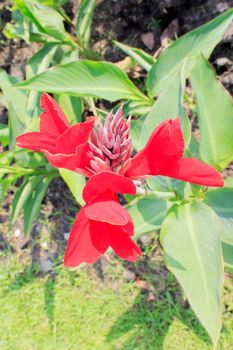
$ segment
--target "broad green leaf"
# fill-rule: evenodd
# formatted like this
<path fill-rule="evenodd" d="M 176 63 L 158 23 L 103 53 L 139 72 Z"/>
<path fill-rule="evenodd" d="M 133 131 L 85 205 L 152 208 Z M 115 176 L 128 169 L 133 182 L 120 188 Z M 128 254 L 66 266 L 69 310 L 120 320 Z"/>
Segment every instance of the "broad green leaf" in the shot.
<path fill-rule="evenodd" d="M 222 233 L 221 231 L 223 241 L 233 244 L 233 188 L 222 188 L 218 189 L 215 189 L 207 192 L 204 200 L 206 204 L 207 204 L 216 212 L 220 219 L 222 224 Z"/>
<path fill-rule="evenodd" d="M 148 100 L 148 104 L 143 103 L 143 101 L 127 101 L 123 106 L 123 110 L 125 115 L 127 116 L 131 115 L 136 116 L 142 116 L 150 112 L 153 102 L 153 100 L 151 100 L 151 104 L 150 105 Z"/>
<path fill-rule="evenodd" d="M 133 202 L 129 204 L 126 208 L 131 216 L 134 222 L 135 228 L 135 234 L 137 237 L 147 232 L 154 231 L 159 229 L 162 223 L 165 218 L 167 211 L 167 205 L 165 201 L 154 197 L 155 196 L 147 196 L 137 201 L 133 205 Z"/>
<path fill-rule="evenodd" d="M 224 186 L 226 187 L 233 188 L 233 177 L 229 176 L 230 177 L 226 177 L 224 180 Z"/>
<path fill-rule="evenodd" d="M 26 178 L 24 184 L 20 186 L 15 195 L 13 200 L 12 207 L 10 222 L 12 226 L 15 222 L 20 212 L 23 208 L 28 199 L 36 186 L 42 181 L 43 177 L 41 176 L 34 176 L 30 178 Z"/>
<path fill-rule="evenodd" d="M 97 62 L 86 60 L 78 60 L 80 61 L 54 67 L 48 71 L 23 82 L 17 86 L 21 88 L 26 89 L 56 93 L 65 93 L 76 96 L 88 96 L 102 98 L 111 101 L 115 101 L 120 99 L 143 100 L 149 101 L 147 97 L 143 95 L 129 79 L 126 74 L 113 64 L 105 62 Z"/>
<path fill-rule="evenodd" d="M 55 62 L 54 66 L 56 63 L 61 64 L 67 64 L 72 62 L 80 60 L 79 59 L 79 50 L 77 49 L 70 51 L 70 48 L 66 47 L 66 51 L 64 46 L 63 45 L 62 50 L 60 45 L 59 50 L 61 50 L 61 55 L 59 62 L 56 62 L 56 55 L 55 58 Z"/>
<path fill-rule="evenodd" d="M 40 50 L 29 59 L 26 65 L 26 75 L 27 79 L 31 78 L 35 75 L 39 74 L 45 71 L 50 65 L 53 57 L 58 47 L 58 45 L 54 43 L 50 43 L 44 45 L 41 50 Z"/>
<path fill-rule="evenodd" d="M 13 85 L 18 83 L 19 82 L 18 78 L 8 75 L 4 70 L 0 69 L 0 89 L 2 90 L 6 104 L 6 108 L 10 109 L 9 108 L 9 104 L 11 104 L 16 112 L 20 121 L 20 122 L 25 124 L 27 120 L 26 109 L 26 93 L 23 91 L 15 88 Z"/>
<path fill-rule="evenodd" d="M 21 121 L 17 110 L 11 101 L 8 101 L 8 115 L 9 121 L 8 119 L 9 131 L 9 140 L 10 142 L 9 147 L 11 151 L 14 151 L 16 146 L 16 137 L 20 135 L 22 132 L 24 128 L 24 124 Z"/>
<path fill-rule="evenodd" d="M 66 14 L 62 7 L 58 6 L 61 5 L 69 1 L 67 0 L 63 1 L 55 0 L 38 0 L 38 2 L 46 6 L 48 6 L 57 11 L 61 14 L 68 23 L 72 24 L 72 22 L 68 16 Z"/>
<path fill-rule="evenodd" d="M 92 19 L 93 15 L 96 1 L 94 0 L 82 0 L 81 3 L 78 14 L 75 28 L 75 32 L 81 42 L 81 45 L 87 48 L 90 48 L 91 32 Z"/>
<path fill-rule="evenodd" d="M 82 115 L 84 111 L 84 107 L 82 99 L 78 97 L 74 96 L 70 96 L 67 94 L 60 94 L 55 96 L 58 103 L 61 108 L 67 117 L 71 125 L 76 123 L 80 123 L 82 120 Z"/>
<path fill-rule="evenodd" d="M 82 192 L 84 187 L 86 183 L 85 177 L 82 175 L 75 172 L 64 169 L 59 169 L 60 174 L 63 179 L 66 183 L 70 190 L 76 200 L 81 206 L 85 204 L 85 203 L 82 197 Z"/>
<path fill-rule="evenodd" d="M 175 119 L 178 115 L 181 119 L 181 123 L 184 133 L 186 146 L 189 142 L 191 136 L 190 123 L 187 117 L 184 113 L 183 106 L 183 99 L 185 79 L 184 80 L 183 70 L 186 67 L 182 67 L 182 71 L 178 71 L 176 75 L 169 86 L 165 89 L 155 102 L 150 111 L 147 115 L 144 122 L 142 129 L 140 143 L 141 147 L 144 147 L 151 134 L 158 125 L 162 122 L 167 119 Z"/>
<path fill-rule="evenodd" d="M 113 41 L 114 44 L 129 56 L 140 65 L 147 71 L 149 71 L 154 63 L 155 63 L 155 58 L 147 53 L 141 49 L 135 48 L 121 43 L 117 41 Z"/>
<path fill-rule="evenodd" d="M 16 5 L 17 4 L 18 8 L 24 16 L 28 17 L 37 27 L 39 31 L 55 38 L 61 41 L 69 41 L 68 35 L 65 30 L 63 22 L 63 17 L 57 11 L 50 7 L 45 6 L 38 1 L 34 0 L 15 0 Z"/>
<path fill-rule="evenodd" d="M 45 71 L 51 64 L 54 56 L 57 50 L 57 45 L 52 43 L 48 44 L 45 44 L 44 47 L 31 57 L 26 66 L 26 76 L 28 80 L 30 78 Z M 30 115 L 34 117 L 39 116 L 39 110 L 40 112 L 39 103 L 39 96 L 38 92 L 33 91 L 29 91 L 27 101 L 27 110 Z"/>
<path fill-rule="evenodd" d="M 191 81 L 197 98 L 198 114 L 198 118 L 200 126 L 201 137 L 200 146 L 200 155 L 203 160 L 221 170 L 225 168 L 233 159 L 233 139 L 232 135 L 233 125 L 233 101 L 230 95 L 217 80 L 212 67 L 204 57 L 200 56 L 197 61 L 197 63 L 191 73 Z"/>
<path fill-rule="evenodd" d="M 27 234 L 31 231 L 33 223 L 39 213 L 41 205 L 42 202 L 47 191 L 49 185 L 53 177 L 51 176 L 47 176 L 49 177 L 44 177 L 37 186 L 36 186 L 24 205 L 24 230 L 25 234 Z"/>
<path fill-rule="evenodd" d="M 223 242 L 222 243 L 223 254 L 224 264 L 228 267 L 233 268 L 233 245 Z"/>
<path fill-rule="evenodd" d="M 182 287 L 194 312 L 207 331 L 211 338 L 214 345 L 216 345 L 220 334 L 221 326 L 221 292 L 223 281 L 223 272 L 222 251 L 220 237 L 220 227 L 217 216 L 209 207 L 202 203 L 196 202 L 192 203 L 187 203 L 180 206 L 174 206 L 162 226 L 161 233 L 161 241 L 164 249 L 165 259 L 167 266 L 175 275 Z"/>
<path fill-rule="evenodd" d="M 26 112 L 26 93 L 17 89 L 13 88 L 13 84 L 17 83 L 18 79 L 9 75 L 3 70 L 0 69 L 0 88 L 2 91 L 3 97 L 2 101 L 4 102 L 5 106 L 8 110 L 8 114 L 9 138 L 9 149 L 14 150 L 16 144 L 15 140 L 18 135 L 20 135 L 29 117 Z"/>
<path fill-rule="evenodd" d="M 145 118 L 141 117 L 135 120 L 131 120 L 130 135 L 131 139 L 132 137 L 133 144 L 133 148 L 138 151 L 140 150 L 140 137 L 141 131 L 143 124 Z"/>
<path fill-rule="evenodd" d="M 181 197 L 183 197 L 185 185 L 185 182 L 167 177 L 163 176 L 154 176 L 147 179 L 146 180 L 146 181 L 149 186 L 150 190 L 155 191 L 160 191 L 173 193 L 177 194 Z"/>
<path fill-rule="evenodd" d="M 214 48 L 222 38 L 225 31 L 233 19 L 233 9 L 230 9 L 206 24 L 186 34 L 177 40 L 167 49 L 165 51 L 154 64 L 148 75 L 147 82 L 148 91 L 154 96 L 159 92 L 162 92 L 167 86 L 171 84 L 171 80 L 172 78 L 180 68 L 185 60 L 189 63 L 188 64 L 186 72 L 187 76 L 195 63 L 195 57 L 201 53 L 207 58 L 209 57 Z"/>

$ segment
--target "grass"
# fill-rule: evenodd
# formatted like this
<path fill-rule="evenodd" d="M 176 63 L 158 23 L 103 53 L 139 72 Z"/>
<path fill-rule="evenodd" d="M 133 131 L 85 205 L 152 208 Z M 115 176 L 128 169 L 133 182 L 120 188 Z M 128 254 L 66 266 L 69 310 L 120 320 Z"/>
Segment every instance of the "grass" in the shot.
<path fill-rule="evenodd" d="M 165 290 L 161 293 L 157 292 L 155 287 L 155 300 L 151 302 L 146 301 L 146 295 L 135 284 L 127 282 L 122 278 L 123 266 L 116 259 L 106 266 L 107 279 L 102 281 L 83 268 L 71 272 L 60 265 L 55 266 L 51 274 L 40 276 L 35 265 L 32 269 L 27 263 L 19 262 L 18 258 L 10 254 L 0 266 L 0 350 L 7 350 L 212 350 L 208 337 L 190 309 L 182 307 L 180 303 L 174 302 L 174 297 L 178 287 L 173 277 L 169 273 L 165 277 Z M 224 302 L 225 308 L 223 328 L 218 350 L 233 350 L 233 304 L 232 300 L 233 290 L 233 279 L 228 278 L 224 292 Z"/>

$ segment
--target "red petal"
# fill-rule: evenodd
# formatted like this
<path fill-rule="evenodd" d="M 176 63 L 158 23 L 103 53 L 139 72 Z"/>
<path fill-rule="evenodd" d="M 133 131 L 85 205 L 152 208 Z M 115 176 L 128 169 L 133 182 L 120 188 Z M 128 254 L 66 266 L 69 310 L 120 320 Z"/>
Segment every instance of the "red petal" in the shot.
<path fill-rule="evenodd" d="M 134 242 L 130 237 L 130 235 L 125 232 L 124 227 L 113 226 L 108 224 L 104 224 L 107 225 L 106 229 L 108 229 L 109 233 L 109 241 L 110 245 L 116 254 L 120 257 L 126 260 L 131 261 L 136 261 L 141 254 L 141 250 L 140 249 Z"/>
<path fill-rule="evenodd" d="M 57 149 L 58 153 L 62 153 L 69 154 L 75 153 L 77 146 L 78 146 L 87 142 L 90 133 L 93 128 L 95 119 L 91 118 L 87 121 L 82 123 L 76 124 L 72 126 L 68 129 L 61 135 L 58 137 L 57 142 Z"/>
<path fill-rule="evenodd" d="M 176 162 L 172 163 L 171 162 L 169 166 L 162 168 L 158 175 L 162 175 L 167 176 L 185 181 L 191 182 L 197 184 L 207 186 L 211 186 L 220 187 L 224 185 L 224 181 L 220 173 L 219 173 L 212 167 L 196 159 L 188 158 L 184 158 Z"/>
<path fill-rule="evenodd" d="M 91 240 L 95 248 L 102 254 L 104 254 L 108 248 L 109 246 L 109 231 L 106 227 L 105 223 L 101 222 L 95 221 L 90 220 L 90 234 Z"/>
<path fill-rule="evenodd" d="M 89 161 L 87 157 L 87 152 L 89 148 L 88 144 L 84 144 L 77 147 L 77 153 L 73 154 L 61 154 L 63 153 L 51 154 L 51 153 L 47 151 L 43 151 L 44 154 L 50 163 L 55 167 L 60 168 L 64 168 L 75 171 L 78 168 L 85 169 L 85 168 L 89 163 Z"/>
<path fill-rule="evenodd" d="M 64 259 L 64 264 L 69 267 L 73 267 L 78 265 L 84 262 L 89 263 L 93 263 L 98 260 L 102 253 L 94 246 L 92 240 L 90 236 L 90 227 L 89 220 L 85 217 L 83 207 L 78 214 L 69 237 L 68 243 Z"/>
<path fill-rule="evenodd" d="M 104 202 L 96 202 L 85 207 L 84 211 L 86 216 L 90 219 L 92 220 L 104 222 L 108 223 L 112 225 L 126 225 L 130 222 L 133 224 L 132 220 L 128 212 L 118 203 L 114 201 L 106 201 Z"/>
<path fill-rule="evenodd" d="M 58 136 L 66 130 L 69 126 L 68 120 L 67 119 L 65 115 L 55 100 L 49 95 L 45 93 L 44 93 L 41 98 L 41 109 L 45 110 L 46 111 L 42 113 L 40 117 L 40 131 L 43 132 L 48 133 L 55 136 Z"/>
<path fill-rule="evenodd" d="M 184 144 L 179 117 L 174 120 L 169 120 L 165 121 L 158 126 L 154 131 L 150 137 L 145 147 L 138 153 L 133 158 L 128 164 L 128 167 L 124 167 L 120 172 L 124 171 L 125 176 L 132 178 L 144 177 L 148 175 L 157 175 L 160 169 L 169 162 L 180 159 L 182 156 L 184 148 Z"/>
<path fill-rule="evenodd" d="M 107 171 L 103 171 L 105 172 L 102 172 L 92 176 L 87 183 L 83 191 L 83 197 L 86 202 L 92 200 L 97 196 L 109 190 L 116 193 L 133 194 L 137 193 L 136 192 L 136 188 L 134 184 L 130 179 L 114 173 Z"/>
<path fill-rule="evenodd" d="M 28 149 L 36 151 L 41 151 L 41 149 L 46 150 L 52 153 L 56 152 L 56 138 L 46 133 L 36 132 L 31 132 L 18 136 L 16 139 L 17 144 L 19 147 Z"/>
<path fill-rule="evenodd" d="M 132 228 L 127 225 L 123 226 L 117 226 L 111 225 L 107 223 L 94 221 L 90 220 L 90 231 L 91 239 L 93 243 L 97 250 L 103 253 L 106 251 L 109 246 L 111 246 L 115 253 L 120 257 L 129 261 L 136 261 L 141 254 L 140 248 L 138 247 L 130 237 Z"/>

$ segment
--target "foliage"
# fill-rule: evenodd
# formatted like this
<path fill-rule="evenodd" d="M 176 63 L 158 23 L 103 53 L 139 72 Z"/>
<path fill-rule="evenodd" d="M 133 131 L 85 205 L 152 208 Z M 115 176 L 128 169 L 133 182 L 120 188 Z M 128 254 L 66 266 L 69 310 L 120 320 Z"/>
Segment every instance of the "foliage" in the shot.
<path fill-rule="evenodd" d="M 134 129 L 132 136 L 137 147 L 144 145 L 154 128 L 163 120 L 180 116 L 185 138 L 186 154 L 190 156 L 198 154 L 200 159 L 209 163 L 221 171 L 233 161 L 232 127 L 233 123 L 233 105 L 231 97 L 217 80 L 208 58 L 222 37 L 233 17 L 233 9 L 229 10 L 213 20 L 178 39 L 155 60 L 142 50 L 115 42 L 117 46 L 148 72 L 145 86 L 135 83 L 118 67 L 112 63 L 99 61 L 99 56 L 91 51 L 91 24 L 94 11 L 95 1 L 83 0 L 72 34 L 65 30 L 64 21 L 71 22 L 57 1 L 15 0 L 12 10 L 14 23 L 6 26 L 4 32 L 8 38 L 22 39 L 28 42 L 36 41 L 42 43 L 42 47 L 26 64 L 26 79 L 22 81 L 8 75 L 4 71 L 0 72 L 1 103 L 8 109 L 8 125 L 0 124 L 0 140 L 4 149 L 1 155 L 0 176 L 0 201 L 10 186 L 22 184 L 17 188 L 12 207 L 11 223 L 13 224 L 20 212 L 24 210 L 24 223 L 25 233 L 29 232 L 50 182 L 59 173 L 52 168 L 43 157 L 15 148 L 15 138 L 23 131 L 36 131 L 38 126 L 39 102 L 40 93 L 44 91 L 53 93 L 72 123 L 79 122 L 85 109 L 104 116 L 105 112 L 98 108 L 98 99 L 114 102 L 124 102 L 127 113 L 141 116 L 134 120 Z M 158 177 L 147 180 L 148 197 L 127 198 L 129 202 L 127 208 L 135 221 L 138 234 L 161 229 L 161 240 L 167 266 L 176 276 L 189 300 L 191 306 L 216 346 L 221 326 L 221 293 L 223 274 L 223 256 L 227 266 L 232 266 L 231 252 L 233 251 L 233 220 L 232 183 L 227 181 L 225 188 L 216 190 L 204 188 L 164 178 Z M 184 100 L 188 96 L 184 85 L 190 77 L 193 91 L 192 111 L 194 104 L 201 134 L 200 141 L 192 135 L 190 122 L 184 110 Z M 67 183 L 76 199 L 80 202 L 84 179 L 80 180 L 81 185 L 75 187 L 74 183 L 79 182 L 79 176 L 62 170 L 60 174 Z"/>

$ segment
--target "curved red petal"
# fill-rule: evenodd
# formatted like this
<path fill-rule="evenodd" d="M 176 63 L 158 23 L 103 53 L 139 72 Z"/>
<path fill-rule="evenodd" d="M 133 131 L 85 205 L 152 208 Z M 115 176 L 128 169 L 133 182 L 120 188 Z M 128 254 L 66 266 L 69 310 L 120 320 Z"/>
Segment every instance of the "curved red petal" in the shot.
<path fill-rule="evenodd" d="M 44 93 L 41 98 L 41 109 L 46 110 L 41 114 L 40 119 L 40 131 L 43 132 L 48 133 L 55 136 L 59 136 L 62 133 L 69 127 L 69 123 L 65 115 L 57 103 L 51 96 L 46 93 Z"/>
<path fill-rule="evenodd" d="M 105 192 L 109 190 L 115 193 L 136 194 L 136 188 L 134 184 L 130 179 L 120 175 L 107 171 L 105 171 L 100 173 L 93 175 L 88 181 L 83 191 L 83 197 L 86 202 L 92 200 L 96 197 Z"/>
<path fill-rule="evenodd" d="M 90 134 L 90 133 L 93 128 L 95 119 L 91 118 L 87 121 L 82 123 L 76 124 L 67 129 L 66 131 L 57 138 L 57 152 L 60 153 L 70 154 L 75 153 L 77 147 L 82 144 L 86 143 Z"/>
<path fill-rule="evenodd" d="M 125 232 L 124 227 L 114 226 L 108 224 L 104 224 L 107 225 L 106 229 L 108 229 L 109 235 L 109 241 L 110 245 L 116 254 L 123 259 L 130 261 L 136 261 L 141 254 L 141 250 L 140 249 L 134 242 L 130 237 L 130 235 Z"/>
<path fill-rule="evenodd" d="M 141 250 L 134 242 L 130 237 L 132 228 L 127 225 L 125 226 L 117 226 L 111 225 L 107 223 L 94 221 L 90 220 L 90 231 L 91 239 L 94 245 L 98 251 L 104 253 L 110 245 L 115 253 L 120 257 L 126 260 L 131 261 L 136 261 L 141 254 Z"/>
<path fill-rule="evenodd" d="M 160 169 L 169 162 L 180 159 L 182 156 L 184 148 L 184 142 L 182 133 L 180 125 L 180 119 L 176 118 L 175 120 L 169 120 L 165 121 L 158 126 L 154 131 L 150 137 L 146 145 L 140 152 L 136 154 L 124 169 L 124 175 L 133 178 L 145 177 L 149 175 L 157 175 Z"/>
<path fill-rule="evenodd" d="M 36 151 L 40 151 L 43 149 L 48 151 L 52 153 L 56 152 L 56 138 L 46 133 L 36 132 L 31 132 L 19 136 L 16 138 L 17 146 L 28 149 Z"/>
<path fill-rule="evenodd" d="M 171 163 L 166 167 L 160 170 L 159 175 L 167 176 L 196 184 L 207 186 L 221 187 L 224 185 L 224 181 L 220 173 L 219 173 L 212 167 L 204 163 L 197 159 L 188 158 L 179 159 L 178 162 Z"/>
<path fill-rule="evenodd" d="M 84 262 L 89 263 L 93 263 L 99 259 L 102 253 L 95 247 L 90 236 L 90 227 L 89 220 L 85 217 L 83 207 L 78 214 L 76 218 L 70 234 L 67 247 L 64 258 L 64 262 L 65 266 L 70 267 L 74 267 Z"/>
<path fill-rule="evenodd" d="M 75 171 L 77 168 L 84 169 L 89 164 L 89 160 L 87 156 L 87 152 L 89 148 L 90 147 L 86 144 L 78 146 L 75 154 L 63 154 L 61 153 L 53 154 L 47 151 L 42 150 L 44 154 L 52 166 L 59 168 L 63 168 Z"/>
<path fill-rule="evenodd" d="M 112 225 L 127 225 L 130 221 L 132 224 L 132 220 L 129 214 L 120 204 L 115 201 L 106 201 L 104 202 L 96 202 L 85 207 L 84 211 L 86 216 L 90 219 L 95 221 L 99 221 L 108 223 Z"/>

